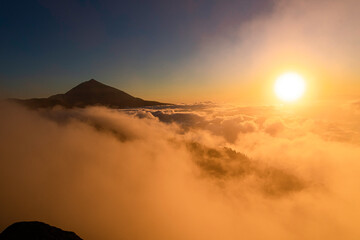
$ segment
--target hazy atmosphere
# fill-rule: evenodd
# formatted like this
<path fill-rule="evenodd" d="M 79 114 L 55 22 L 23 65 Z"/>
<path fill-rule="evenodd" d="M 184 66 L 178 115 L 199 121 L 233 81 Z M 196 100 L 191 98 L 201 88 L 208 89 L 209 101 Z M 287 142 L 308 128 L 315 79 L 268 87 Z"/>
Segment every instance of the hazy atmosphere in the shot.
<path fill-rule="evenodd" d="M 338 109 L 346 119 L 340 122 L 332 117 L 324 118 L 294 114 L 283 109 L 270 108 L 248 108 L 212 105 L 185 105 L 155 109 L 113 110 L 101 107 L 69 110 L 60 109 L 44 110 L 36 113 L 14 105 L 1 105 L 1 111 L 5 113 L 1 118 L 1 158 L 0 169 L 1 229 L 13 221 L 36 219 L 71 229 L 86 239 L 261 239 L 358 239 L 360 235 L 357 223 L 360 219 L 358 203 L 360 197 L 358 173 L 360 169 L 360 130 L 358 124 L 360 117 L 359 107 L 355 105 L 343 106 Z M 325 115 L 328 109 L 321 109 Z"/>
<path fill-rule="evenodd" d="M 360 0 L 335 1 L 257 0 L 230 1 L 204 0 L 169 1 L 52 0 L 6 1 L 0 2 L 0 198 L 0 240 L 21 239 L 45 239 L 46 230 L 21 231 L 8 226 L 16 222 L 39 221 L 76 234 L 79 238 L 56 237 L 60 240 L 86 239 L 213 240 L 257 239 L 314 240 L 360 239 L 360 177 L 360 46 L 359 14 Z M 10 238 L 17 234 L 23 234 L 24 238 Z"/>
<path fill-rule="evenodd" d="M 210 100 L 214 101 L 263 104 L 277 102 L 269 90 L 275 78 L 285 71 L 297 71 L 308 79 L 309 90 L 306 99 L 316 100 L 356 97 L 359 91 L 359 53 L 360 31 L 358 27 L 360 2 L 356 0 L 333 1 L 329 0 L 310 1 L 282 0 L 237 0 L 225 1 L 210 0 L 162 1 L 121 1 L 103 0 L 50 1 L 32 0 L 15 2 L 6 0 L 1 3 L 0 14 L 1 18 L 0 30 L 2 37 L 0 41 L 0 86 L 7 97 L 43 97 L 64 91 L 83 81 L 94 78 L 135 95 L 166 102 L 178 103 Z"/>

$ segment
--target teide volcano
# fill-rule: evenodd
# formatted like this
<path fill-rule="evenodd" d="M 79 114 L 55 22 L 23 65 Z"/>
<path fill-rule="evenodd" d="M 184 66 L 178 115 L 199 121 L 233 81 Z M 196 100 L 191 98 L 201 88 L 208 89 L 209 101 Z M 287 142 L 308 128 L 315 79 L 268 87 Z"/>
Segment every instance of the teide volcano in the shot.
<path fill-rule="evenodd" d="M 82 107 L 98 105 L 105 106 L 113 108 L 128 108 L 149 106 L 162 105 L 167 105 L 167 103 L 162 103 L 154 101 L 148 101 L 138 98 L 132 96 L 118 89 L 108 86 L 93 79 L 82 83 L 73 88 L 64 94 L 58 94 L 51 96 L 47 98 L 36 98 L 23 100 L 17 99 L 12 99 L 17 102 L 25 105 L 32 108 L 50 108 L 58 105 L 69 108 L 78 107 Z"/>

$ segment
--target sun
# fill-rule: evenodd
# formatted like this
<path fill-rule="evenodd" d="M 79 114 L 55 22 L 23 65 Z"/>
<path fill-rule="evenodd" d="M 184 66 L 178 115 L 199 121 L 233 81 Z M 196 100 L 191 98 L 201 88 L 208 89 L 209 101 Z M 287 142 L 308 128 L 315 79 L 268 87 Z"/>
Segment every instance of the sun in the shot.
<path fill-rule="evenodd" d="M 287 102 L 293 102 L 297 100 L 302 97 L 305 91 L 305 82 L 302 76 L 294 72 L 288 72 L 279 76 L 276 81 L 274 86 L 274 90 L 277 97 L 281 100 Z"/>

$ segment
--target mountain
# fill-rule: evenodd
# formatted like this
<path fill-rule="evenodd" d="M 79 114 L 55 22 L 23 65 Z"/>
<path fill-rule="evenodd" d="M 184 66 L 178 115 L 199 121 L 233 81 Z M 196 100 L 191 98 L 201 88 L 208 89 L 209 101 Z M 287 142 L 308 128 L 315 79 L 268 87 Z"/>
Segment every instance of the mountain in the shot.
<path fill-rule="evenodd" d="M 149 106 L 160 105 L 167 105 L 169 104 L 152 101 L 148 101 L 138 98 L 132 96 L 118 89 L 108 86 L 93 79 L 82 83 L 73 88 L 64 94 L 58 94 L 51 96 L 47 98 L 36 98 L 23 100 L 17 99 L 12 99 L 16 102 L 23 104 L 32 108 L 50 108 L 58 105 L 69 108 L 76 107 L 82 107 L 98 105 L 110 107 L 115 108 L 128 108 Z"/>
<path fill-rule="evenodd" d="M 11 225 L 4 230 L 0 235 L 0 240 L 83 240 L 77 236 L 74 232 L 64 231 L 60 229 L 41 222 L 18 222 Z"/>

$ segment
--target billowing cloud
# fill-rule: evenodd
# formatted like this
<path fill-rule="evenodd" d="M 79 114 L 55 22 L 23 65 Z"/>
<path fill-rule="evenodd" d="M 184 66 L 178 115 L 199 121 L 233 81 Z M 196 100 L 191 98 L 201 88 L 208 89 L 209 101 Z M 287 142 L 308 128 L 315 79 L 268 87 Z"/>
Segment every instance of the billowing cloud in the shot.
<path fill-rule="evenodd" d="M 360 219 L 357 203 L 360 199 L 359 184 L 357 173 L 360 169 L 360 146 L 350 138 L 337 138 L 332 136 L 358 135 L 348 120 L 336 121 L 337 130 L 333 131 L 334 120 L 291 114 L 283 110 L 270 107 L 238 107 L 209 104 L 197 105 L 180 105 L 171 107 L 118 110 L 96 107 L 81 109 L 60 109 L 30 111 L 21 107 L 3 103 L 1 107 L 0 130 L 0 225 L 2 229 L 13 222 L 23 220 L 40 220 L 62 228 L 72 230 L 85 239 L 261 239 L 265 238 L 288 239 L 355 239 L 360 236 L 357 223 Z"/>

